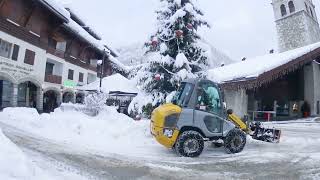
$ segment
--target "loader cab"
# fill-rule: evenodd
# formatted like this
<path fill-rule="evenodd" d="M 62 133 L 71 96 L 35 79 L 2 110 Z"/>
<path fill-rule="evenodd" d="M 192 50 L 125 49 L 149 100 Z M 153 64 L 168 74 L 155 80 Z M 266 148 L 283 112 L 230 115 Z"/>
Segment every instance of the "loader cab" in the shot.
<path fill-rule="evenodd" d="M 223 100 L 224 98 L 219 86 L 211 81 L 207 80 L 198 80 L 193 79 L 182 82 L 173 99 L 172 103 L 181 107 L 182 108 L 188 108 L 196 110 L 210 113 L 218 115 L 225 118 L 226 112 L 225 114 L 224 102 Z"/>
<path fill-rule="evenodd" d="M 209 80 L 198 80 L 193 79 L 182 82 L 173 100 L 173 103 L 183 108 L 182 118 L 180 118 L 181 121 L 177 124 L 189 125 L 201 129 L 203 133 L 206 137 L 220 137 L 224 136 L 224 128 L 226 117 L 227 117 L 225 111 L 223 103 L 223 95 L 218 85 L 213 82 Z"/>

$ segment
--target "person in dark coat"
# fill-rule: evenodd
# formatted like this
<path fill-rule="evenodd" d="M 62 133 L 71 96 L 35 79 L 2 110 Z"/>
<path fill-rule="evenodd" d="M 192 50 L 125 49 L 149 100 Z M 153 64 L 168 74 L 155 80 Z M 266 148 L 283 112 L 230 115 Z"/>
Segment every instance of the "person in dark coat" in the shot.
<path fill-rule="evenodd" d="M 305 118 L 309 117 L 311 112 L 311 108 L 308 102 L 306 101 L 304 101 L 303 105 L 301 107 L 302 116 Z"/>

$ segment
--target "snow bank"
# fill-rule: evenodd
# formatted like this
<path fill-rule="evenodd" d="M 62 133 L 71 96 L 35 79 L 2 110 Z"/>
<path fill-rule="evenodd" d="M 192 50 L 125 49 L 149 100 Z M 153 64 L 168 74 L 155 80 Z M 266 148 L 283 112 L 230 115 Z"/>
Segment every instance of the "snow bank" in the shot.
<path fill-rule="evenodd" d="M 102 83 L 102 90 L 103 92 L 108 94 L 109 92 L 116 91 L 124 92 L 129 93 L 137 93 L 139 92 L 135 84 L 135 82 L 128 79 L 124 77 L 120 74 L 116 74 L 103 78 Z M 98 91 L 100 86 L 100 79 L 99 79 L 94 82 L 90 83 L 90 84 L 79 87 L 77 88 L 80 90 L 94 91 Z"/>
<path fill-rule="evenodd" d="M 208 74 L 208 78 L 219 83 L 238 79 L 253 78 L 257 77 L 262 74 L 287 63 L 312 51 L 320 47 L 320 43 L 316 43 L 311 45 L 296 49 L 288 51 L 282 53 L 270 54 L 249 59 L 240 62 L 210 70 L 209 70 Z"/>
<path fill-rule="evenodd" d="M 3 180 L 42 180 L 44 179 L 48 180 L 51 179 L 47 176 L 37 167 L 24 155 L 22 151 L 3 134 L 1 128 L 0 130 L 0 142 L 1 146 L 0 151 L 0 179 Z"/>
<path fill-rule="evenodd" d="M 262 164 L 262 163 L 287 161 L 290 162 L 300 158 L 310 157 L 311 163 L 320 163 L 319 145 L 320 143 L 319 133 L 320 129 L 320 124 L 312 120 L 313 124 L 308 124 L 309 122 L 302 124 L 298 121 L 286 124 L 268 124 L 271 126 L 282 129 L 281 143 L 277 144 L 268 143 L 254 140 L 248 136 L 248 142 L 243 152 L 235 155 L 226 154 L 223 148 L 213 148 L 208 144 L 200 157 L 196 159 L 182 158 L 178 157 L 173 151 L 169 150 L 158 144 L 150 134 L 149 128 L 150 124 L 149 120 L 134 121 L 126 115 L 120 114 L 112 107 L 106 107 L 97 117 L 91 117 L 75 110 L 77 107 L 73 109 L 57 109 L 54 113 L 38 115 L 34 109 L 20 108 L 7 108 L 0 112 L 0 121 L 26 131 L 32 134 L 59 142 L 71 144 L 73 146 L 90 150 L 105 155 L 111 155 L 119 158 L 136 159 L 147 161 L 161 162 L 161 164 L 169 162 L 176 164 L 206 163 L 243 162 Z M 17 154 L 10 152 L 9 155 L 1 156 L 2 150 L 7 148 L 2 148 L 0 151 L 0 162 L 6 162 L 3 158 L 10 158 L 10 154 Z M 2 142 L 3 136 L 0 135 L 0 144 L 5 145 L 7 144 Z M 15 162 L 15 159 L 10 159 L 9 162 Z M 0 175 L 2 169 L 6 167 L 0 167 Z M 0 179 L 8 179 L 0 176 Z M 18 157 L 16 155 L 12 158 Z"/>
<path fill-rule="evenodd" d="M 32 109 L 22 108 L 5 108 L 1 114 L 0 121 L 11 125 L 20 129 L 26 130 L 27 132 L 60 142 L 66 142 L 87 148 L 106 152 L 132 156 L 140 154 L 150 150 L 143 148 L 147 145 L 152 146 L 159 146 L 153 139 L 150 134 L 149 125 L 150 122 L 146 120 L 140 121 L 136 121 L 123 114 L 118 113 L 114 107 L 105 107 L 97 117 L 91 117 L 86 115 L 73 109 L 56 109 L 52 114 L 42 114 L 40 115 Z"/>

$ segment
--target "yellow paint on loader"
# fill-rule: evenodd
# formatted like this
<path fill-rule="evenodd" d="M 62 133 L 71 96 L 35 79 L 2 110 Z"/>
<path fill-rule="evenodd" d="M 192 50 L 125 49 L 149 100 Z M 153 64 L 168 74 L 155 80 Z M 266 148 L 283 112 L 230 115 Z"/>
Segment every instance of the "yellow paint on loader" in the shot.
<path fill-rule="evenodd" d="M 246 132 L 247 130 L 247 125 L 237 116 L 233 113 L 234 114 L 229 114 L 228 116 L 231 121 L 242 130 Z"/>
<path fill-rule="evenodd" d="M 171 104 L 166 104 L 155 109 L 152 114 L 151 121 L 150 130 L 151 128 L 151 133 L 159 143 L 168 148 L 172 148 L 174 145 L 179 135 L 179 130 L 177 129 L 172 129 L 173 131 L 173 136 L 170 138 L 164 135 L 164 129 L 168 127 L 164 127 L 166 117 L 173 114 L 180 114 L 182 111 L 181 107 L 175 105 L 170 103 Z"/>

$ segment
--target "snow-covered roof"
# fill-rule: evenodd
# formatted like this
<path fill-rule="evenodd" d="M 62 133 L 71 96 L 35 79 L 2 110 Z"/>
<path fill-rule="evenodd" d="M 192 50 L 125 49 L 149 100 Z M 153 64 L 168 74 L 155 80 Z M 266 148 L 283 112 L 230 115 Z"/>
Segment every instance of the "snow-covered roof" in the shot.
<path fill-rule="evenodd" d="M 307 54 L 320 48 L 320 42 L 314 44 L 281 53 L 269 54 L 266 55 L 248 59 L 244 61 L 239 62 L 222 67 L 216 68 L 208 71 L 208 78 L 218 83 L 235 82 L 245 81 L 249 80 L 256 79 L 260 76 L 269 72 L 279 67 L 287 64 L 293 62 L 299 58 Z M 308 59 L 311 60 L 313 59 Z"/>
<path fill-rule="evenodd" d="M 105 49 L 104 44 L 100 43 L 102 42 L 96 39 L 92 36 L 83 28 L 73 20 L 71 19 L 70 18 L 68 23 L 64 23 L 64 25 L 75 33 L 82 37 L 83 38 L 96 48 L 102 51 Z"/>
<path fill-rule="evenodd" d="M 103 78 L 102 83 L 102 92 L 106 93 L 115 92 L 133 93 L 137 93 L 139 92 L 134 82 L 126 78 L 119 74 L 116 74 Z M 94 82 L 87 85 L 76 88 L 79 90 L 90 91 L 99 91 L 100 81 L 100 79 L 99 79 Z"/>
<path fill-rule="evenodd" d="M 92 30 L 92 28 L 90 27 L 83 27 L 77 23 L 71 18 L 71 14 L 70 13 L 63 4 L 62 4 L 56 0 L 38 0 L 44 5 L 51 10 L 53 10 L 67 21 L 64 22 L 65 27 L 66 27 L 72 31 L 72 32 L 77 34 L 93 46 L 99 50 L 102 51 L 106 48 L 108 48 L 114 56 L 118 56 L 117 52 L 103 41 L 98 40 L 94 37 L 88 32 L 83 28 L 88 28 Z M 83 20 L 81 19 L 80 19 L 78 20 Z"/>
<path fill-rule="evenodd" d="M 41 3 L 51 10 L 55 11 L 56 15 L 57 13 L 59 17 L 60 16 L 67 21 L 70 19 L 70 13 L 65 9 L 63 5 L 59 3 L 55 0 L 39 0 L 40 4 Z"/>

